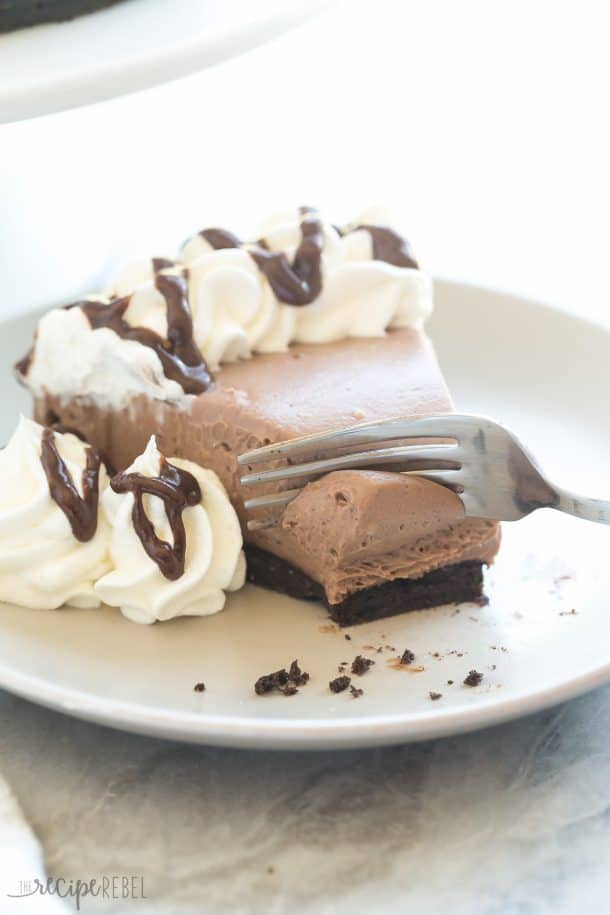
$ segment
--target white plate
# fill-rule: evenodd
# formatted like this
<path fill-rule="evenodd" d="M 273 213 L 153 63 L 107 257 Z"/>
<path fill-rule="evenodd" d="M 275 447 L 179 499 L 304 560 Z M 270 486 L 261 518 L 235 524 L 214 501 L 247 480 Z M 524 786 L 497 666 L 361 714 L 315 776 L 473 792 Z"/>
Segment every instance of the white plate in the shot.
<path fill-rule="evenodd" d="M 323 0 L 162 0 L 126 0 L 116 6 L 63 23 L 36 26 L 0 36 L 0 122 L 13 121 L 51 113 L 144 89 L 187 75 L 246 51 L 278 35 L 307 18 L 323 5 Z"/>
<path fill-rule="evenodd" d="M 610 679 L 610 529 L 543 511 L 525 521 L 504 527 L 504 543 L 496 565 L 487 577 L 488 607 L 466 605 L 413 613 L 349 630 L 351 641 L 328 624 L 323 609 L 251 587 L 231 598 L 225 611 L 217 616 L 142 627 L 124 620 L 116 610 L 38 612 L 0 605 L 0 685 L 22 696 L 79 717 L 138 732 L 205 743 L 266 748 L 363 746 L 436 737 L 497 723 L 570 698 Z M 487 413 L 507 422 L 530 443 L 548 469 L 566 485 L 608 495 L 607 468 L 610 464 L 610 430 L 606 393 L 610 386 L 610 333 L 574 318 L 516 298 L 443 282 L 438 286 L 437 311 L 429 327 L 459 408 Z M 311 682 L 294 697 L 255 697 L 252 684 L 259 675 L 288 664 L 295 656 L 311 674 Z M 337 674 L 337 665 L 361 652 L 375 659 L 375 667 L 355 683 L 366 691 L 360 699 L 329 693 L 328 681 Z M 31 317 L 4 323 L 0 340 L 0 364 L 5 366 L 25 348 L 33 322 Z M 11 431 L 19 405 L 26 405 L 4 367 L 0 384 L 2 436 Z M 413 649 L 423 672 L 393 670 L 386 663 L 397 651 L 374 652 L 365 645 Z M 461 684 L 471 667 L 485 673 L 482 686 L 472 689 Z M 208 685 L 205 694 L 194 693 L 192 686 L 201 679 Z M 443 693 L 441 700 L 430 701 L 429 690 Z"/>

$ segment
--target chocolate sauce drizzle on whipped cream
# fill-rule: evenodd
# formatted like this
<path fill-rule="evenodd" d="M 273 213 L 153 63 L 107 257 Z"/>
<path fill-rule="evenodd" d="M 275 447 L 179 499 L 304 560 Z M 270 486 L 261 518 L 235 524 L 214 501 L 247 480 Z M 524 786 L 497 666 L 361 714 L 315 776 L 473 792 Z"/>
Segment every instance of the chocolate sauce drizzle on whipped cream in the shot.
<path fill-rule="evenodd" d="M 148 327 L 133 327 L 125 320 L 124 315 L 130 303 L 130 295 L 110 302 L 91 300 L 86 300 L 77 304 L 85 314 L 93 330 L 107 327 L 124 340 L 131 340 L 153 349 L 161 362 L 165 376 L 181 385 L 186 394 L 200 394 L 209 388 L 212 380 L 201 354 L 193 339 L 193 326 L 191 312 L 188 304 L 186 280 L 182 275 L 158 273 L 153 280 L 157 289 L 166 300 L 168 334 L 165 340 Z"/>
<path fill-rule="evenodd" d="M 81 496 L 68 469 L 57 448 L 54 429 L 46 428 L 42 431 L 41 446 L 41 461 L 48 483 L 50 495 L 69 521 L 74 537 L 81 542 L 87 542 L 94 537 L 97 527 L 99 492 L 99 473 L 102 460 L 100 455 L 91 445 L 86 448 L 86 465 L 82 472 L 81 481 L 83 495 Z"/>
<path fill-rule="evenodd" d="M 24 356 L 14 364 L 14 373 L 18 382 L 22 384 L 24 383 L 23 379 L 27 376 L 33 360 L 34 354 L 36 336 L 34 336 L 34 343 L 28 350 Z"/>
<path fill-rule="evenodd" d="M 86 315 L 93 330 L 107 326 L 123 339 L 132 340 L 153 349 L 161 362 L 166 377 L 177 382 L 187 394 L 201 394 L 211 386 L 212 380 L 202 355 L 193 338 L 193 324 L 188 302 L 188 270 L 172 259 L 157 257 L 151 259 L 155 286 L 166 300 L 168 330 L 167 339 L 163 339 L 150 328 L 131 326 L 124 318 L 131 296 L 109 301 L 92 299 L 76 303 Z M 271 251 L 267 239 L 244 243 L 232 232 L 218 227 L 202 229 L 199 234 L 214 250 L 240 248 L 248 253 L 267 280 L 276 298 L 289 306 L 303 306 L 311 304 L 322 292 L 322 255 L 324 244 L 323 225 L 316 210 L 304 206 L 299 209 L 301 238 L 291 262 L 284 251 Z M 346 228 L 334 227 L 343 236 L 359 231 L 367 231 L 371 239 L 373 259 L 401 268 L 419 269 L 411 250 L 408 241 L 387 226 L 372 224 L 360 224 Z M 34 347 L 14 366 L 18 379 L 22 383 L 30 370 Z"/>
<path fill-rule="evenodd" d="M 393 230 L 386 226 L 367 224 L 363 224 L 350 229 L 348 233 L 360 230 L 367 231 L 371 238 L 373 259 L 385 262 L 398 267 L 418 269 L 419 266 L 413 255 L 408 241 Z"/>
<path fill-rule="evenodd" d="M 301 208 L 302 220 L 300 224 L 301 240 L 291 264 L 284 252 L 272 252 L 264 239 L 244 245 L 234 234 L 226 230 L 214 228 L 201 230 L 200 234 L 208 244 L 215 249 L 242 247 L 246 249 L 268 281 L 277 299 L 289 305 L 304 306 L 314 301 L 320 293 L 322 287 L 321 258 L 323 243 L 323 234 L 321 221 L 315 212 L 307 208 Z"/>
<path fill-rule="evenodd" d="M 175 580 L 181 577 L 185 572 L 186 535 L 182 513 L 187 506 L 194 506 L 201 502 L 202 496 L 199 484 L 192 474 L 171 464 L 163 456 L 158 477 L 148 477 L 136 472 L 130 473 L 122 472 L 113 477 L 109 484 L 115 493 L 132 493 L 134 497 L 132 520 L 135 530 L 146 553 L 155 563 L 165 578 Z M 144 494 L 155 495 L 163 501 L 166 514 L 173 536 L 173 545 L 159 538 L 144 508 L 143 499 Z"/>
<path fill-rule="evenodd" d="M 174 260 L 163 257 L 154 257 L 151 259 L 153 274 L 158 275 L 161 271 L 169 269 L 178 269 L 179 265 Z"/>
<path fill-rule="evenodd" d="M 300 224 L 301 240 L 291 264 L 284 252 L 271 252 L 264 238 L 252 243 L 243 243 L 233 232 L 220 228 L 210 228 L 199 231 L 200 236 L 215 250 L 243 247 L 251 256 L 268 281 L 277 299 L 287 305 L 300 306 L 311 304 L 320 294 L 322 287 L 321 259 L 324 240 L 321 220 L 313 208 L 300 207 L 302 219 Z M 413 256 L 408 242 L 392 229 L 378 225 L 363 224 L 347 230 L 338 230 L 342 236 L 360 230 L 367 231 L 371 237 L 374 260 L 383 261 L 395 266 L 418 269 L 418 264 Z"/>

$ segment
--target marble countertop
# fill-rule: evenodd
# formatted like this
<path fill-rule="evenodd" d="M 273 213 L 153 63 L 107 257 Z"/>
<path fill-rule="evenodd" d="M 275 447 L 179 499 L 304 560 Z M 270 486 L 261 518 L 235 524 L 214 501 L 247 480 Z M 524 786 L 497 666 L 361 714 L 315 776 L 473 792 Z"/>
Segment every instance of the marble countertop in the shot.
<path fill-rule="evenodd" d="M 351 215 L 356 187 L 359 201 L 390 200 L 434 272 L 507 288 L 607 321 L 607 218 L 610 199 L 606 32 L 595 11 L 517 1 L 504 9 L 478 0 L 416 7 L 379 0 L 374 27 L 369 5 L 358 0 L 269 46 L 201 76 L 95 108 L 1 128 L 3 217 L 0 233 L 1 312 L 31 307 L 91 286 L 120 249 L 166 252 L 202 221 L 226 220 L 226 204 L 241 219 L 284 202 L 317 202 L 341 218 Z M 152 915 L 314 913 L 318 915 L 417 913 L 421 915 L 567 915 L 608 911 L 610 819 L 610 686 L 549 712 L 473 735 L 375 751 L 299 754 L 228 751 L 174 744 L 116 732 L 74 720 L 0 693 L 0 766 L 42 844 L 49 875 L 79 878 L 128 873 L 143 877 L 146 900 L 87 903 L 82 911 Z M 116 199 L 129 202 L 117 220 Z M 162 129 L 167 114 L 173 130 Z"/>
<path fill-rule="evenodd" d="M 610 686 L 556 709 L 508 725 L 457 738 L 387 749 L 320 753 L 274 753 L 234 751 L 180 745 L 112 731 L 67 718 L 5 695 L 1 697 L 2 767 L 44 849 L 48 874 L 76 879 L 115 873 L 142 876 L 146 900 L 83 903 L 83 911 L 156 915 L 216 913 L 263 915 L 293 911 L 308 915 L 351 915 L 358 912 L 472 915 L 560 915 L 607 911 L 608 885 L 607 853 L 610 837 Z"/>

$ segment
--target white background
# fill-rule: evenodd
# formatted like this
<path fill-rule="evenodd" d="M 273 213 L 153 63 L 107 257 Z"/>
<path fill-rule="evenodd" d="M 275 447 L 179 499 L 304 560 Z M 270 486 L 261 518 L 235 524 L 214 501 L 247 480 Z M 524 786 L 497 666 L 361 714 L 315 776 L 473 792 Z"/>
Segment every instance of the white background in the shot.
<path fill-rule="evenodd" d="M 131 252 L 171 254 L 187 233 L 214 222 L 246 229 L 277 208 L 307 202 L 322 207 L 331 219 L 341 219 L 374 202 L 389 206 L 431 271 L 516 291 L 604 320 L 607 309 L 610 135 L 606 7 L 603 3 L 522 2 L 501 3 L 386 0 L 352 2 L 337 4 L 314 22 L 230 63 L 155 90 L 89 108 L 0 128 L 2 218 L 0 228 L 0 306 L 3 312 L 56 302 L 95 287 L 112 263 Z"/>

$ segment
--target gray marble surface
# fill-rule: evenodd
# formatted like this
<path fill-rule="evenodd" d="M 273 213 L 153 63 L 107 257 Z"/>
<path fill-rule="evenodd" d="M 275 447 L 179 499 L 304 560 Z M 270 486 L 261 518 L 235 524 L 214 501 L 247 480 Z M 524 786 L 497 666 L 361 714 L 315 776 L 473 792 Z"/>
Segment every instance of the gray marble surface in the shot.
<path fill-rule="evenodd" d="M 49 875 L 84 879 L 105 874 L 143 874 L 146 901 L 83 904 L 83 911 L 153 915 L 298 913 L 324 915 L 365 912 L 470 915 L 530 915 L 609 912 L 610 781 L 610 686 L 554 709 L 501 727 L 457 738 L 377 750 L 318 753 L 275 753 L 235 751 L 188 746 L 130 735 L 80 722 L 0 693 L 1 767 L 43 845 Z"/>

